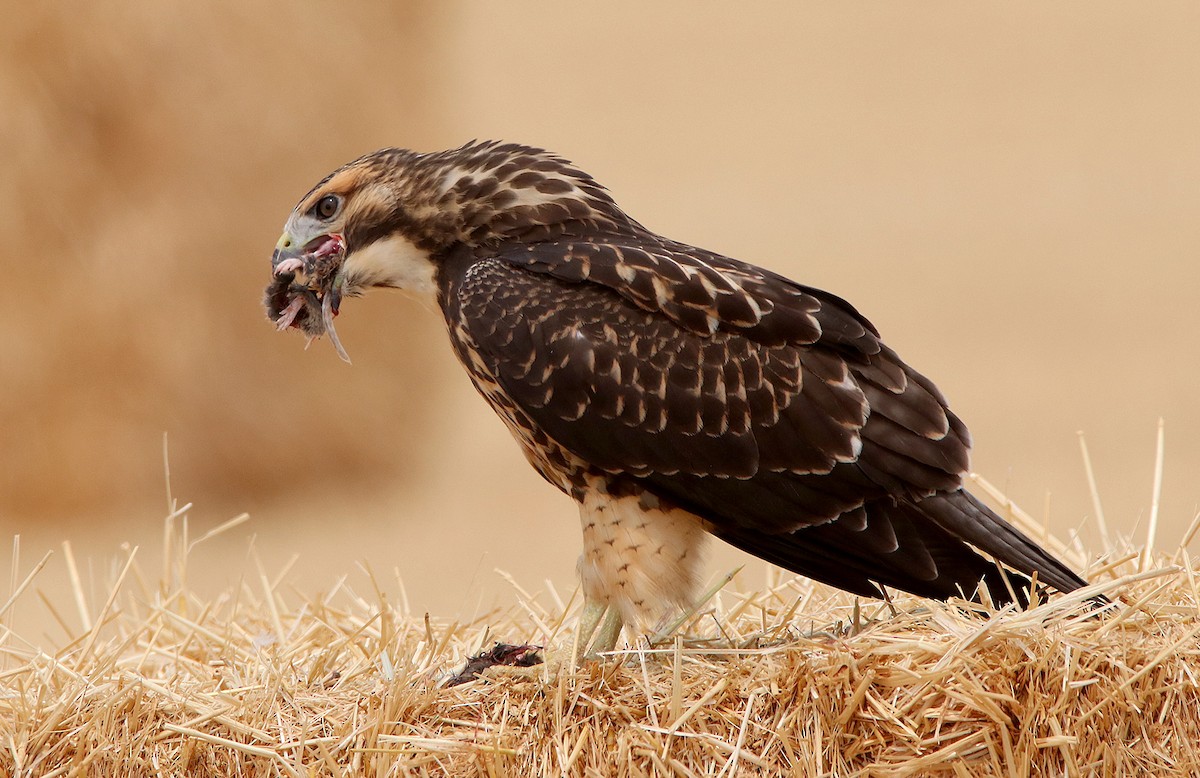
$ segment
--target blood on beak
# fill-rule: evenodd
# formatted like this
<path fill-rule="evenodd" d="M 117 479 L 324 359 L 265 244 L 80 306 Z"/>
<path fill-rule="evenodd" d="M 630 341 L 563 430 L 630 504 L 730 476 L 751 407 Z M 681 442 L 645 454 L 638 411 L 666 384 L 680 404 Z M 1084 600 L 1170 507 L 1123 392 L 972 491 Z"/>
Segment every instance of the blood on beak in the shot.
<path fill-rule="evenodd" d="M 312 338 L 324 334 L 328 336 L 339 356 L 347 362 L 351 361 L 334 328 L 333 319 L 337 314 L 343 294 L 344 277 L 341 272 L 346 252 L 345 236 L 335 233 L 320 235 L 301 245 L 286 232 L 277 243 L 272 258 L 272 273 L 275 280 L 267 291 L 268 313 L 279 328 L 300 327 Z"/>
<path fill-rule="evenodd" d="M 340 267 L 341 260 L 345 253 L 346 246 L 344 237 L 340 234 L 334 233 L 317 236 L 301 246 L 289 234 L 285 233 L 278 242 L 272 257 L 273 275 L 277 276 L 301 274 L 309 278 L 308 287 L 319 291 L 324 283 L 330 280 Z"/>

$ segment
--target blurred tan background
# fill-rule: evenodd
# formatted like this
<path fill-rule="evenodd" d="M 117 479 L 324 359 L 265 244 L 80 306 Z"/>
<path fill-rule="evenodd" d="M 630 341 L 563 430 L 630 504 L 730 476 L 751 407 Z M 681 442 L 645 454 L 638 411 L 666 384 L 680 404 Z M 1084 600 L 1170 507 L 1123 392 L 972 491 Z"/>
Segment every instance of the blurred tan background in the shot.
<path fill-rule="evenodd" d="M 634 217 L 661 233 L 769 267 L 849 298 L 879 326 L 892 346 L 942 387 L 976 435 L 975 468 L 1061 532 L 1079 526 L 1087 543 L 1097 538 L 1075 431 L 1086 432 L 1110 526 L 1143 534 L 1150 505 L 1156 419 L 1166 417 L 1167 443 L 1160 546 L 1175 544 L 1200 503 L 1200 312 L 1200 7 L 1193 3 L 1045 3 L 739 7 L 705 4 L 389 3 L 5 4 L 0 42 L 0 531 L 22 534 L 22 567 L 68 538 L 105 566 L 123 540 L 155 549 L 166 507 L 161 436 L 169 434 L 172 487 L 199 532 L 245 510 L 253 520 L 203 550 L 214 582 L 236 573 L 251 534 L 270 565 L 299 552 L 298 587 L 316 592 L 362 559 L 381 569 L 400 566 L 414 608 L 451 616 L 512 595 L 491 569 L 502 566 L 534 589 L 544 577 L 569 592 L 579 537 L 573 505 L 538 480 L 452 360 L 438 316 L 394 295 L 347 304 L 338 325 L 355 365 L 342 365 L 329 345 L 273 332 L 260 310 L 271 248 L 293 203 L 332 167 L 384 144 L 432 150 L 495 137 L 553 148 L 596 176 Z M 740 557 L 719 551 L 714 571 Z"/>

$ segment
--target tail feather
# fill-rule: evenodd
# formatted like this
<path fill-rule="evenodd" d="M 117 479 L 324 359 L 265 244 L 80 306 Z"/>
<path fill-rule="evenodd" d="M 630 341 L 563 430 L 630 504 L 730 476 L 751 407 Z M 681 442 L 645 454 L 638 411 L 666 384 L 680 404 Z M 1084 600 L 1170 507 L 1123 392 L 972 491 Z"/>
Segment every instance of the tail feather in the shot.
<path fill-rule="evenodd" d="M 945 530 L 966 541 L 1008 566 L 1028 576 L 1036 573 L 1039 581 L 1050 585 L 1061 592 L 1069 592 L 1087 585 L 1085 580 L 1010 524 L 998 516 L 972 495 L 961 489 L 954 492 L 941 493 L 917 503 L 922 512 Z"/>
<path fill-rule="evenodd" d="M 884 499 L 868 503 L 852 519 L 805 527 L 787 534 L 768 533 L 732 524 L 713 529 L 726 542 L 799 574 L 861 595 L 881 597 L 880 584 L 918 595 L 943 600 L 954 596 L 977 597 L 981 585 L 995 604 L 1004 605 L 1016 600 L 1023 608 L 1028 602 L 1031 577 L 1036 572 L 1038 581 L 1065 593 L 1086 585 L 1084 580 L 965 491 L 943 492 L 915 502 Z M 982 557 L 975 548 L 991 556 L 995 561 Z"/>

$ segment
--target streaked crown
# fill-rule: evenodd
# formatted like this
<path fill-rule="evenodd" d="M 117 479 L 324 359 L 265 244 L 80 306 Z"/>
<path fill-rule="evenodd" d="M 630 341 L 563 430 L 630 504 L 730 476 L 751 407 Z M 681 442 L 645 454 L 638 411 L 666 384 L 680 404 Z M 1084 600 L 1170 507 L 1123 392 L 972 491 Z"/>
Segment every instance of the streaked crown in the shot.
<path fill-rule="evenodd" d="M 351 247 L 360 247 L 398 231 L 432 254 L 460 241 L 475 246 L 516 241 L 530 242 L 560 236 L 580 236 L 643 229 L 623 213 L 600 184 L 566 160 L 539 148 L 488 141 L 474 142 L 457 149 L 426 154 L 390 147 L 364 156 L 336 170 L 315 186 L 296 207 L 301 214 L 331 191 L 353 198 L 356 213 L 346 221 L 346 240 Z"/>

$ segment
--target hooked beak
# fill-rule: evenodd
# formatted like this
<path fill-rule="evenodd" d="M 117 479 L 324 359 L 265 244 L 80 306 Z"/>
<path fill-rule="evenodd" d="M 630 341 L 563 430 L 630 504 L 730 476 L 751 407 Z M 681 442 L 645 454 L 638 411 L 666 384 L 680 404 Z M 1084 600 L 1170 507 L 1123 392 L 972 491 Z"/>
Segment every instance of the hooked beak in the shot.
<path fill-rule="evenodd" d="M 346 244 L 343 235 L 337 233 L 323 234 L 302 243 L 285 231 L 277 243 L 272 256 L 273 281 L 266 291 L 266 304 L 269 317 L 280 330 L 297 327 L 306 332 L 311 338 L 327 334 L 342 360 L 350 361 L 333 327 L 333 318 L 337 315 L 343 295 L 343 277 L 341 272 L 346 254 Z"/>
<path fill-rule="evenodd" d="M 272 270 L 275 277 L 301 274 L 309 278 L 308 288 L 318 291 L 323 291 L 324 282 L 332 278 L 340 268 L 346 247 L 344 236 L 337 233 L 320 235 L 304 243 L 298 241 L 285 231 L 277 243 L 272 256 Z"/>
<path fill-rule="evenodd" d="M 288 232 L 284 232 L 276 244 L 271 261 L 273 274 L 278 276 L 289 272 L 289 268 L 299 269 L 303 264 L 302 257 L 304 253 L 303 246 L 297 243 Z M 279 269 L 282 264 L 284 269 Z"/>

